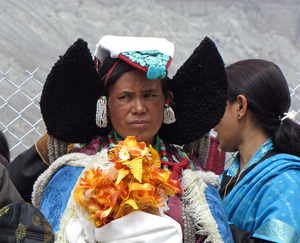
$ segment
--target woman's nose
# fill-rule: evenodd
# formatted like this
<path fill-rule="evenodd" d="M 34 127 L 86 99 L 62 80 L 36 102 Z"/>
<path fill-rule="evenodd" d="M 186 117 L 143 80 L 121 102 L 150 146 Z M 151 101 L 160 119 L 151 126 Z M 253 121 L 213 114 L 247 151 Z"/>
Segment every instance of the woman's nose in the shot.
<path fill-rule="evenodd" d="M 146 109 L 145 108 L 145 103 L 143 99 L 138 98 L 134 100 L 132 110 L 133 113 L 137 113 L 139 114 L 144 113 Z"/>

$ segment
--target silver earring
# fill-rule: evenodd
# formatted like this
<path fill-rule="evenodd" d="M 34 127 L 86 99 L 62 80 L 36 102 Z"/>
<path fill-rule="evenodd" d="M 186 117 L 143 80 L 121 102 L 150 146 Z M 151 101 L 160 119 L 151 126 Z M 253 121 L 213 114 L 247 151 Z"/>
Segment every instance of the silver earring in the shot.
<path fill-rule="evenodd" d="M 176 121 L 175 114 L 173 110 L 170 106 L 168 101 L 166 101 L 164 109 L 164 116 L 163 123 L 167 124 L 171 124 L 175 122 Z"/>
<path fill-rule="evenodd" d="M 103 128 L 107 127 L 107 100 L 106 96 L 102 96 L 98 99 L 97 103 L 96 112 L 96 123 L 98 127 Z"/>

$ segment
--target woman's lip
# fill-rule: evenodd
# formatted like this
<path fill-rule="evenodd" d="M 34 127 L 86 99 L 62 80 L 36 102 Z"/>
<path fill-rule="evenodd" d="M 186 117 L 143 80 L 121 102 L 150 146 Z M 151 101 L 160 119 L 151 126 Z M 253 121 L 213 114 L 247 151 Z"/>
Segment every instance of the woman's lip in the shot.
<path fill-rule="evenodd" d="M 148 121 L 140 120 L 136 120 L 131 122 L 130 121 L 130 125 L 136 127 L 148 127 L 149 126 L 149 122 Z"/>
<path fill-rule="evenodd" d="M 134 125 L 137 124 L 148 124 L 149 122 L 145 120 L 135 120 L 131 122 L 129 123 Z"/>

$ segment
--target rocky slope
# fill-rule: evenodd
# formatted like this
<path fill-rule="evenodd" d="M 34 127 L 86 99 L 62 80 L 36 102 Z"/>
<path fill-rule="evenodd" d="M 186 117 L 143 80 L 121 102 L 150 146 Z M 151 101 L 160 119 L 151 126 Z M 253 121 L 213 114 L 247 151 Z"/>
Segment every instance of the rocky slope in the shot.
<path fill-rule="evenodd" d="M 300 71 L 300 39 L 299 35 L 300 27 L 300 4 L 299 0 L 192 0 L 72 0 L 0 0 L 0 28 L 1 32 L 0 45 L 0 70 L 4 73 L 11 69 L 8 78 L 19 85 L 29 77 L 25 70 L 33 72 L 36 68 L 40 69 L 33 75 L 37 80 L 43 83 L 52 66 L 57 60 L 77 38 L 84 38 L 88 43 L 93 54 L 96 44 L 102 36 L 108 34 L 115 35 L 150 36 L 163 37 L 175 43 L 176 50 L 173 63 L 170 70 L 171 77 L 205 36 L 209 36 L 216 44 L 226 64 L 247 58 L 256 57 L 263 58 L 277 63 L 286 75 L 288 81 L 291 88 L 295 88 L 300 82 L 300 76 L 296 73 Z M 0 83 L 0 96 L 9 94 L 11 86 Z M 293 105 L 297 111 L 300 107 L 299 99 Z M 30 92 L 34 93 L 41 88 L 32 86 Z M 1 116 L 5 115 L 1 109 Z M 0 82 L 3 77 L 0 73 Z"/>
<path fill-rule="evenodd" d="M 297 0 L 269 0 L 265 1 L 253 0 L 230 0 L 226 1 L 216 0 L 174 0 L 170 1 L 164 0 L 149 1 L 139 0 L 102 0 L 98 1 L 88 0 L 84 1 L 80 0 L 69 1 L 63 0 L 40 1 L 36 0 L 1 0 L 0 17 L 1 34 L 0 45 L 1 58 L 0 63 L 0 70 L 4 72 L 10 68 L 14 69 L 10 75 L 20 75 L 25 69 L 32 71 L 39 67 L 39 76 L 42 82 L 56 60 L 77 38 L 83 38 L 88 42 L 92 53 L 99 39 L 106 34 L 123 35 L 155 36 L 164 37 L 176 44 L 173 73 L 206 35 L 211 37 L 216 43 L 226 63 L 254 56 L 268 59 L 277 63 L 281 66 L 285 73 L 290 73 L 298 71 L 300 65 L 299 50 L 299 15 L 300 5 Z"/>

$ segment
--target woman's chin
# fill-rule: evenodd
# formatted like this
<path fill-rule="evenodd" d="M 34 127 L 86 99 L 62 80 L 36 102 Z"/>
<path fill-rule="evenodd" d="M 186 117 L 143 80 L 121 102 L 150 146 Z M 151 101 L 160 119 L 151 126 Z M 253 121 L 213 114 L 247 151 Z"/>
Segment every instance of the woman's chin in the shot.
<path fill-rule="evenodd" d="M 133 130 L 132 127 L 125 132 L 120 132 L 119 135 L 125 139 L 129 136 L 135 136 L 137 142 L 145 142 L 149 147 L 149 144 L 153 144 L 155 141 L 155 137 L 157 132 L 152 131 L 154 130 L 149 129 L 149 126 L 145 126 L 141 125 L 142 126 L 136 125 Z M 118 134 L 118 131 L 117 132 Z"/>
<path fill-rule="evenodd" d="M 155 135 L 153 136 L 145 136 L 145 133 L 143 133 L 135 136 L 138 142 L 145 142 L 147 145 L 148 147 L 150 143 L 151 145 L 152 143 L 152 146 L 155 141 Z"/>

